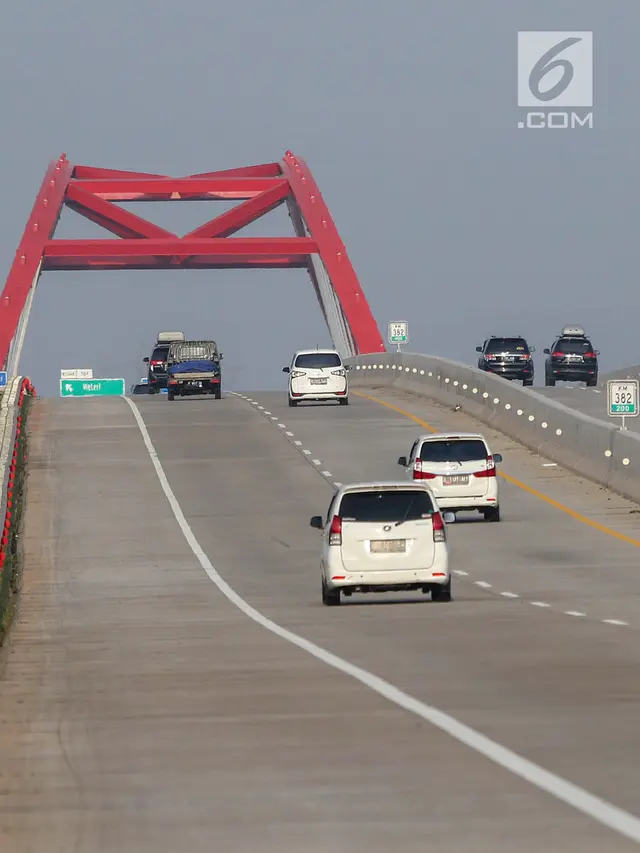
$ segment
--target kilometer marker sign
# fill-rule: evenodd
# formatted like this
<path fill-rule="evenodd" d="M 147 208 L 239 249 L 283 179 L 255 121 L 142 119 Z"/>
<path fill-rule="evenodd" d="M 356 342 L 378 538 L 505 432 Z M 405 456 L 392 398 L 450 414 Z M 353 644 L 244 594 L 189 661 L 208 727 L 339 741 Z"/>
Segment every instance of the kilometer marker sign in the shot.
<path fill-rule="evenodd" d="M 639 380 L 608 380 L 607 387 L 608 413 L 609 417 L 622 417 L 622 428 L 624 429 L 624 422 L 625 418 L 638 416 L 639 384 Z"/>

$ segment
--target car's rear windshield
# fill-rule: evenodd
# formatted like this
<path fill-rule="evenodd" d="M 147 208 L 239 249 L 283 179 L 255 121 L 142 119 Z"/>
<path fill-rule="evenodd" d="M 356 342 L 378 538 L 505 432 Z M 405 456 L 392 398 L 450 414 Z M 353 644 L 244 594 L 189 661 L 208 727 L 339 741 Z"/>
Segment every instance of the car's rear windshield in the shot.
<path fill-rule="evenodd" d="M 348 493 L 343 496 L 338 513 L 344 521 L 367 522 L 376 523 L 395 522 L 403 519 L 414 520 L 429 516 L 434 512 L 432 501 L 428 493 L 416 489 L 408 490 L 386 490 Z"/>
<path fill-rule="evenodd" d="M 341 367 L 341 361 L 340 356 L 336 353 L 312 353 L 308 354 L 301 354 L 296 357 L 294 367 L 310 369 L 324 368 Z"/>
<path fill-rule="evenodd" d="M 167 356 L 169 347 L 168 346 L 164 347 L 159 347 L 155 348 L 151 357 L 151 361 L 166 361 Z"/>
<path fill-rule="evenodd" d="M 494 338 L 488 342 L 486 351 L 492 353 L 500 353 L 505 352 L 514 353 L 528 353 L 528 346 L 525 340 L 521 338 Z"/>
<path fill-rule="evenodd" d="M 420 452 L 420 460 L 428 462 L 464 462 L 482 460 L 487 458 L 487 450 L 485 444 L 479 439 L 458 439 L 456 440 L 441 440 L 424 442 Z"/>
<path fill-rule="evenodd" d="M 592 344 L 588 339 L 580 338 L 565 338 L 558 341 L 554 349 L 554 351 L 565 353 L 574 353 L 583 354 L 587 352 L 593 352 Z"/>

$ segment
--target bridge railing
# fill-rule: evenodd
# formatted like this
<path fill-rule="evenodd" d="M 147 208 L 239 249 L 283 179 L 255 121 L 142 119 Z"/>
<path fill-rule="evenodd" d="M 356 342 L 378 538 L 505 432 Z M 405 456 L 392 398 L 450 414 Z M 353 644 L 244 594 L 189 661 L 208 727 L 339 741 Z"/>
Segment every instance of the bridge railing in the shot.
<path fill-rule="evenodd" d="M 398 353 L 376 353 L 352 357 L 345 362 L 351 366 L 350 383 L 354 388 L 390 387 L 413 392 L 452 407 L 456 406 L 484 423 L 513 438 L 545 457 L 636 502 L 640 502 L 640 435 L 577 412 L 530 389 L 475 368 L 445 359 L 426 355 Z"/>
<path fill-rule="evenodd" d="M 28 444 L 27 421 L 30 403 L 35 395 L 35 389 L 28 378 L 19 376 L 11 379 L 0 394 L 0 522 L 2 526 L 0 532 L 0 643 L 8 626 L 8 616 L 11 600 L 16 586 L 15 582 L 22 558 L 22 543 L 21 539 L 26 481 L 26 469 L 28 458 Z"/>

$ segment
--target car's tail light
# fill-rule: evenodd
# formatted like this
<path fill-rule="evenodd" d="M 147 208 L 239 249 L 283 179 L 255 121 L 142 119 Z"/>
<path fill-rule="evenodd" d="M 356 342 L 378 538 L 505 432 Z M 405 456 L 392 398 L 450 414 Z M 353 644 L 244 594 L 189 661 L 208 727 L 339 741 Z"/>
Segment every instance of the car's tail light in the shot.
<path fill-rule="evenodd" d="M 149 363 L 153 366 L 159 366 L 164 364 L 165 363 L 161 360 L 153 360 Z"/>
<path fill-rule="evenodd" d="M 341 376 L 345 376 L 347 372 L 343 369 L 332 370 L 332 375 Z"/>
<path fill-rule="evenodd" d="M 552 357 L 557 358 L 559 358 L 564 356 L 564 353 L 560 351 L 555 351 L 552 353 Z"/>
<path fill-rule="evenodd" d="M 524 360 L 531 360 L 531 355 L 529 354 L 521 354 L 520 357 Z"/>
<path fill-rule="evenodd" d="M 478 478 L 485 478 L 496 477 L 496 471 L 495 462 L 492 456 L 487 456 L 487 465 L 486 469 L 478 472 L 474 472 L 474 476 Z"/>
<path fill-rule="evenodd" d="M 422 470 L 422 462 L 420 459 L 416 459 L 414 463 L 413 470 L 413 479 L 415 480 L 434 479 L 437 475 L 429 472 L 427 472 Z"/>
<path fill-rule="evenodd" d="M 290 373 L 291 378 L 296 378 L 301 377 L 306 375 L 304 371 L 294 370 Z"/>
<path fill-rule="evenodd" d="M 333 517 L 330 529 L 329 541 L 329 545 L 341 545 L 342 541 L 342 519 L 337 515 Z"/>
<path fill-rule="evenodd" d="M 591 351 L 592 352 L 586 352 L 584 355 L 585 358 L 594 358 L 596 357 L 596 353 Z"/>
<path fill-rule="evenodd" d="M 442 542 L 446 540 L 446 532 L 443 518 L 440 512 L 434 512 L 432 516 L 433 532 L 433 542 Z"/>
<path fill-rule="evenodd" d="M 496 355 L 492 354 L 485 354 L 485 356 L 484 356 L 486 360 L 494 360 L 496 359 Z"/>

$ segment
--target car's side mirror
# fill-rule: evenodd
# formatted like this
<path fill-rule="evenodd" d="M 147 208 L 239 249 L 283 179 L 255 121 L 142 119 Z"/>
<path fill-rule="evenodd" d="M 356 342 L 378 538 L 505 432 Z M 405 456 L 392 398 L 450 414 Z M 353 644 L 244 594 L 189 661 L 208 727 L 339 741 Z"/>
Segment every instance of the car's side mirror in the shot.
<path fill-rule="evenodd" d="M 221 352 L 218 357 L 218 358 L 220 361 L 223 360 L 224 356 L 223 352 L 222 354 Z"/>
<path fill-rule="evenodd" d="M 143 363 L 149 363 L 149 357 L 144 357 L 143 359 Z"/>
<path fill-rule="evenodd" d="M 352 370 L 352 366 L 350 365 L 345 365 L 344 367 L 345 371 L 350 371 Z"/>
<path fill-rule="evenodd" d="M 446 524 L 449 524 L 454 523 L 456 518 L 455 513 L 449 512 L 445 512 L 443 515 L 443 519 Z"/>
<path fill-rule="evenodd" d="M 596 355 L 600 355 L 600 351 L 598 350 L 596 350 L 595 353 Z"/>
<path fill-rule="evenodd" d="M 408 463 L 407 458 L 406 456 L 402 456 L 398 458 L 398 460 L 397 464 L 403 467 L 407 467 Z"/>
<path fill-rule="evenodd" d="M 310 520 L 310 525 L 312 528 L 322 530 L 324 525 L 323 524 L 323 520 L 322 516 L 313 516 Z"/>
<path fill-rule="evenodd" d="M 282 370 L 283 373 L 288 373 L 290 372 L 290 368 L 288 367 L 283 367 Z"/>
<path fill-rule="evenodd" d="M 544 354 L 550 354 L 550 350 L 549 348 L 545 348 L 543 351 Z"/>
<path fill-rule="evenodd" d="M 536 350 L 535 346 L 530 346 L 529 349 L 530 352 L 535 352 Z"/>
<path fill-rule="evenodd" d="M 498 453 L 493 455 L 493 459 L 496 464 L 502 463 L 503 459 L 502 455 Z"/>
<path fill-rule="evenodd" d="M 477 352 L 482 352 L 482 348 L 483 349 L 481 346 L 477 346 L 476 349 Z"/>

